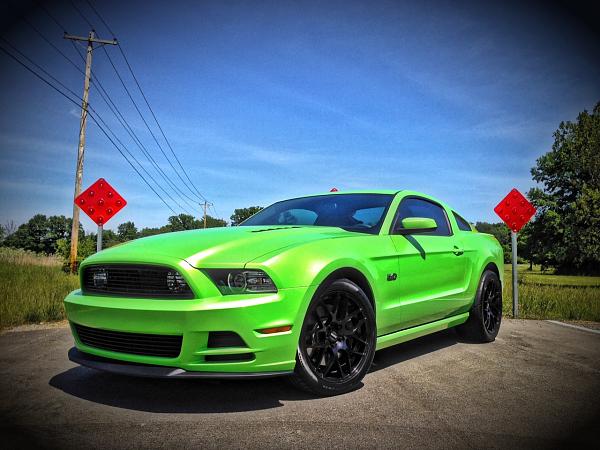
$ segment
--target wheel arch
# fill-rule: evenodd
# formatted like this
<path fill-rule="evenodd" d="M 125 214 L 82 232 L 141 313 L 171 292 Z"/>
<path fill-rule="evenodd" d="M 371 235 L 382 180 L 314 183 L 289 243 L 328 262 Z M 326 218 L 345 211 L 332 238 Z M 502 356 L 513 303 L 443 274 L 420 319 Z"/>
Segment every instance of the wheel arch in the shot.
<path fill-rule="evenodd" d="M 374 311 L 376 311 L 376 306 L 375 295 L 368 278 L 365 274 L 355 267 L 342 267 L 334 270 L 326 276 L 319 284 L 319 288 L 323 287 L 336 280 L 341 279 L 347 279 L 353 282 L 362 289 L 372 305 Z"/>
<path fill-rule="evenodd" d="M 482 275 L 485 271 L 490 270 L 496 274 L 499 278 L 500 280 L 500 273 L 499 269 L 495 263 L 493 262 L 488 262 L 486 266 L 484 268 L 482 272 Z"/>

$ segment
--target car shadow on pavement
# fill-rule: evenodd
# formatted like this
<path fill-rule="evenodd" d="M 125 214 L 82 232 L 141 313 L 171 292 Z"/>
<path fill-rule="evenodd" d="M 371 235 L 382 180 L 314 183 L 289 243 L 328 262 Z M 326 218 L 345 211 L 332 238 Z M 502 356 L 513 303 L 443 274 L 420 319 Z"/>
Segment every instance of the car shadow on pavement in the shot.
<path fill-rule="evenodd" d="M 369 373 L 373 373 L 391 366 L 396 365 L 420 356 L 438 351 L 456 344 L 460 342 L 466 342 L 459 337 L 454 330 L 448 329 L 428 335 L 397 345 L 376 352 L 374 360 Z"/>
<path fill-rule="evenodd" d="M 264 410 L 283 406 L 282 401 L 310 400 L 316 396 L 295 389 L 284 378 L 276 378 L 260 380 L 189 380 L 137 378 L 117 375 L 77 366 L 54 376 L 49 380 L 49 385 L 75 397 L 97 403 L 115 407 L 146 412 L 167 413 L 221 413 Z M 438 351 L 455 344 L 460 341 L 452 330 L 447 330 L 377 352 L 370 373 L 399 364 L 422 355 Z"/>
<path fill-rule="evenodd" d="M 70 395 L 93 402 L 121 408 L 147 412 L 168 413 L 225 413 L 269 409 L 283 406 L 281 400 L 299 400 L 315 398 L 309 394 L 295 389 L 283 378 L 275 378 L 259 380 L 246 380 L 156 379 L 131 377 L 103 372 L 83 367 L 74 367 L 55 376 L 49 382 L 50 386 L 61 390 Z"/>

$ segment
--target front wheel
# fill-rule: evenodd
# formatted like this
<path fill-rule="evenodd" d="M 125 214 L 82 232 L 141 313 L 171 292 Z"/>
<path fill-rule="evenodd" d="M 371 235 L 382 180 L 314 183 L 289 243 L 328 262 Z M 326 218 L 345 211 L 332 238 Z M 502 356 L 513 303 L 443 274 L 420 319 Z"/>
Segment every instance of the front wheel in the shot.
<path fill-rule="evenodd" d="M 460 336 L 472 341 L 479 342 L 490 342 L 494 341 L 499 331 L 502 317 L 502 290 L 500 281 L 498 275 L 494 272 L 490 270 L 485 270 L 480 281 L 474 302 L 470 311 L 469 319 L 463 324 L 457 327 L 456 330 Z"/>
<path fill-rule="evenodd" d="M 346 279 L 340 279 L 318 290 L 309 307 L 303 324 L 298 346 L 296 367 L 291 379 L 296 386 L 315 394 L 326 396 L 341 394 L 357 388 L 370 367 L 374 356 L 376 343 L 376 328 L 374 310 L 367 296 L 355 283 Z"/>

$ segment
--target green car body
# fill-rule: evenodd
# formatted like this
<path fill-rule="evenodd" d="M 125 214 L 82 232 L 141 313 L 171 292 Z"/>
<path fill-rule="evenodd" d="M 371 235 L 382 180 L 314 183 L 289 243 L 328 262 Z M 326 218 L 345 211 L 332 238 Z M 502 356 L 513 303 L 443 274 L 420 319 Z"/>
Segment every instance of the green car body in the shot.
<path fill-rule="evenodd" d="M 124 367 L 142 368 L 134 373 L 144 375 L 143 368 L 163 368 L 168 370 L 146 373 L 161 376 L 264 376 L 293 373 L 297 361 L 297 352 L 301 329 L 310 303 L 318 289 L 329 280 L 340 278 L 352 280 L 365 292 L 372 304 L 376 319 L 376 349 L 382 348 L 463 323 L 467 320 L 484 270 L 492 270 L 502 279 L 503 256 L 501 247 L 492 236 L 479 233 L 463 221 L 461 231 L 456 213 L 442 202 L 424 194 L 405 191 L 368 191 L 361 194 L 388 195 L 391 202 L 384 212 L 377 233 L 361 233 L 330 226 L 240 226 L 169 233 L 136 240 L 102 251 L 86 259 L 80 266 L 80 277 L 89 266 L 142 264 L 165 267 L 178 271 L 193 293 L 192 298 L 171 299 L 131 297 L 84 293 L 80 289 L 70 293 L 65 300 L 66 313 L 73 330 L 77 355 L 72 360 L 85 365 L 117 371 Z M 75 326 L 140 335 L 182 336 L 180 354 L 168 357 L 121 352 L 83 343 Z M 420 219 L 411 225 L 415 232 L 393 233 L 399 203 L 408 198 L 419 198 L 443 206 L 451 232 L 450 236 L 421 235 L 417 229 L 428 221 Z M 277 292 L 231 293 L 224 295 L 211 276 L 210 269 L 262 271 L 274 282 Z M 228 346 L 209 347 L 210 332 L 233 332 L 241 337 L 243 344 Z M 348 195 L 347 191 L 325 195 Z"/>

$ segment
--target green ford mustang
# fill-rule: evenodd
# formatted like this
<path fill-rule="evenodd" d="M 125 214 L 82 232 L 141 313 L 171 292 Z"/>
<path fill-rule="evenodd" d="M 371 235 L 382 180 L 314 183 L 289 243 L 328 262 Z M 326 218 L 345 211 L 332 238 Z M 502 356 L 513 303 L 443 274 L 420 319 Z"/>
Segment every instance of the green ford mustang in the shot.
<path fill-rule="evenodd" d="M 367 192 L 337 192 L 282 201 L 269 206 L 236 227 L 206 229 L 164 234 L 133 241 L 101 252 L 86 259 L 80 266 L 81 288 L 66 297 L 65 306 L 76 344 L 68 353 L 71 360 L 88 367 L 125 374 L 152 377 L 213 378 L 262 377 L 288 375 L 297 386 L 321 395 L 332 395 L 355 389 L 368 371 L 376 350 L 454 326 L 467 340 L 493 342 L 501 324 L 503 251 L 493 236 L 479 233 L 449 206 L 429 196 L 411 191 L 371 191 Z"/>

